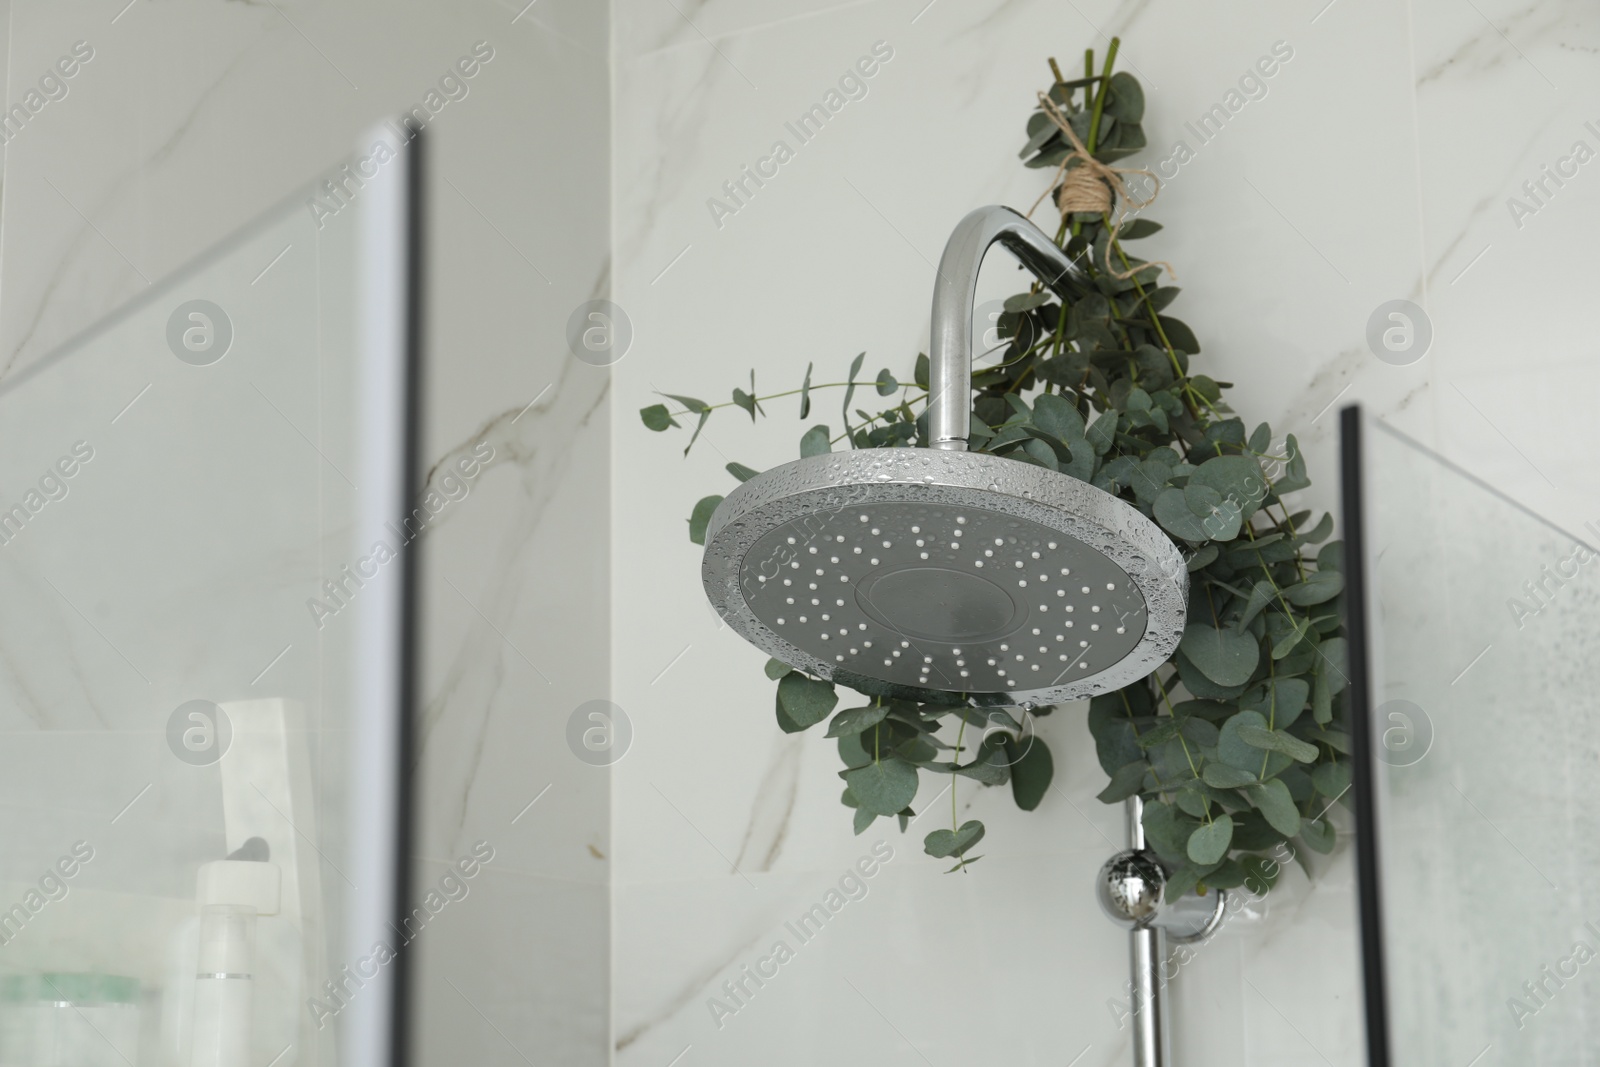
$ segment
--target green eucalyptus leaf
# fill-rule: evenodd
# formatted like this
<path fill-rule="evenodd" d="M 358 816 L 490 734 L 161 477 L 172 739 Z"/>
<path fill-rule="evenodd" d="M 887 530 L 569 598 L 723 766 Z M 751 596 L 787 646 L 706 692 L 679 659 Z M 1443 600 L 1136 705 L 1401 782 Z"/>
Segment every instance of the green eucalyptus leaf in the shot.
<path fill-rule="evenodd" d="M 1016 740 L 1007 735 L 1002 735 L 1007 759 L 1011 769 L 1010 781 L 1014 800 L 1018 807 L 1025 811 L 1036 810 L 1050 787 L 1054 773 L 1053 759 L 1050 750 L 1042 738 L 1035 735 Z"/>
<path fill-rule="evenodd" d="M 1351 770 L 1348 762 L 1322 763 L 1312 771 L 1311 777 L 1317 792 L 1331 800 L 1342 797 L 1351 786 Z"/>
<path fill-rule="evenodd" d="M 732 393 L 732 400 L 735 405 L 740 407 L 750 415 L 752 422 L 756 421 L 757 408 L 754 396 L 738 388 L 733 388 Z"/>
<path fill-rule="evenodd" d="M 1289 838 L 1300 833 L 1301 819 L 1298 810 L 1287 787 L 1281 780 L 1274 779 L 1254 786 L 1247 787 L 1246 792 L 1252 803 L 1261 813 L 1272 827 Z"/>
<path fill-rule="evenodd" d="M 1192 744 L 1207 748 L 1214 747 L 1218 739 L 1218 727 L 1211 722 L 1203 718 L 1195 717 L 1185 717 L 1182 721 L 1181 732 L 1183 737 Z"/>
<path fill-rule="evenodd" d="M 1299 533 L 1299 539 L 1308 544 L 1314 544 L 1319 543 L 1331 535 L 1334 524 L 1332 513 L 1324 513 L 1322 518 L 1313 529 Z"/>
<path fill-rule="evenodd" d="M 917 792 L 919 781 L 916 769 L 908 764 L 893 758 L 889 758 L 844 772 L 844 778 L 862 808 L 883 815 L 894 815 L 909 805 Z"/>
<path fill-rule="evenodd" d="M 1195 867 L 1191 864 L 1185 863 L 1177 868 L 1168 878 L 1163 893 L 1163 900 L 1171 904 L 1196 889 L 1198 881 L 1208 873 L 1206 868 Z"/>
<path fill-rule="evenodd" d="M 1303 617 L 1290 619 L 1289 624 L 1274 640 L 1271 657 L 1275 660 L 1282 660 L 1293 652 L 1310 631 L 1310 619 Z"/>
<path fill-rule="evenodd" d="M 1043 306 L 1051 301 L 1054 296 L 1048 291 L 1043 291 L 1036 293 L 1026 293 L 1013 295 L 1005 300 L 1003 306 L 1005 311 L 1015 314 L 1028 311 Z"/>
<path fill-rule="evenodd" d="M 764 667 L 764 672 L 768 678 L 775 681 L 780 679 L 792 669 L 789 665 L 776 658 L 769 658 Z"/>
<path fill-rule="evenodd" d="M 1145 303 L 1152 311 L 1159 312 L 1163 310 L 1173 302 L 1181 291 L 1178 287 L 1167 286 L 1148 291 Z M 1218 397 L 1212 396 L 1207 398 L 1215 401 Z"/>
<path fill-rule="evenodd" d="M 876 380 L 876 390 L 880 396 L 890 396 L 899 390 L 900 384 L 888 369 L 882 369 L 878 374 Z"/>
<path fill-rule="evenodd" d="M 1160 856 L 1173 862 L 1180 862 L 1187 858 L 1187 842 L 1190 835 L 1198 824 L 1195 820 L 1181 814 L 1176 807 L 1158 800 L 1153 800 L 1145 803 L 1142 820 L 1147 842 Z"/>
<path fill-rule="evenodd" d="M 808 362 L 807 367 L 800 391 L 800 406 L 799 417 L 802 421 L 810 415 L 810 388 L 814 363 Z"/>
<path fill-rule="evenodd" d="M 1347 665 L 1348 643 L 1345 637 L 1331 637 L 1322 641 L 1319 647 L 1320 655 L 1315 665 L 1319 676 L 1324 674 L 1328 677 L 1330 694 L 1336 695 L 1348 686 Z"/>
<path fill-rule="evenodd" d="M 1223 789 L 1239 788 L 1256 783 L 1258 779 L 1252 771 L 1244 770 L 1218 762 L 1207 762 L 1202 773 L 1203 780 L 1214 788 Z"/>
<path fill-rule="evenodd" d="M 1319 671 L 1314 676 L 1312 691 L 1312 706 L 1313 720 L 1320 725 L 1325 725 L 1332 721 L 1333 710 L 1332 705 L 1333 695 L 1330 688 L 1330 679 L 1326 673 Z"/>
<path fill-rule="evenodd" d="M 705 408 L 699 412 L 699 417 L 688 444 L 684 451 L 684 455 L 688 455 L 712 413 L 711 408 Z"/>
<path fill-rule="evenodd" d="M 1291 726 L 1303 710 L 1310 695 L 1310 684 L 1303 678 L 1274 677 L 1263 681 L 1246 693 L 1240 700 L 1240 708 L 1259 711 L 1273 728 L 1281 730 Z"/>
<path fill-rule="evenodd" d="M 1214 489 L 1225 499 L 1233 503 L 1247 519 L 1253 515 L 1267 495 L 1268 483 L 1256 460 L 1252 457 L 1240 455 L 1224 455 L 1211 458 L 1200 464 L 1190 479 L 1190 485 L 1202 485 Z"/>
<path fill-rule="evenodd" d="M 1215 490 L 1207 486 L 1195 483 L 1192 479 L 1182 490 L 1185 503 L 1193 515 L 1202 520 L 1202 525 L 1206 530 L 1207 535 L 1215 539 L 1225 539 L 1214 535 L 1209 524 L 1203 521 L 1215 515 L 1223 501 L 1221 495 Z"/>
<path fill-rule="evenodd" d="M 688 520 L 689 530 L 689 537 L 692 543 L 704 546 L 707 528 L 715 510 L 724 498 L 720 494 L 701 498 L 696 504 Z"/>
<path fill-rule="evenodd" d="M 1316 747 L 1305 742 L 1284 731 L 1249 725 L 1243 725 L 1237 731 L 1239 739 L 1249 745 L 1263 750 L 1280 752 L 1299 762 L 1310 763 L 1317 759 L 1318 751 Z"/>
<path fill-rule="evenodd" d="M 1162 491 L 1154 500 L 1153 513 L 1156 520 L 1169 534 L 1185 540 L 1199 542 L 1208 540 L 1206 522 L 1191 509 L 1184 489 L 1172 487 Z"/>
<path fill-rule="evenodd" d="M 650 430 L 659 432 L 679 425 L 669 413 L 669 409 L 664 404 L 655 404 L 640 409 L 641 418 L 645 426 Z"/>
<path fill-rule="evenodd" d="M 1261 645 L 1252 637 L 1237 633 L 1229 629 L 1217 629 L 1204 621 L 1187 625 L 1179 646 L 1185 656 L 1209 678 L 1218 685 L 1227 686 L 1243 684 L 1249 680 L 1259 663 Z"/>
<path fill-rule="evenodd" d="M 925 838 L 925 853 L 936 858 L 947 858 L 953 856 L 961 856 L 982 839 L 985 833 L 985 826 L 979 820 L 969 820 L 957 830 L 942 829 L 931 832 Z"/>
<path fill-rule="evenodd" d="M 1138 692 L 1132 686 L 1124 690 L 1093 698 L 1088 715 L 1088 725 L 1095 742 L 1100 764 L 1105 773 L 1112 774 L 1131 761 L 1144 761 L 1143 751 L 1137 739 L 1137 730 L 1132 720 L 1133 716 L 1141 714 L 1148 708 L 1148 694 L 1144 693 L 1145 709 L 1134 707 L 1128 694 Z"/>
<path fill-rule="evenodd" d="M 1348 757 L 1351 753 L 1351 745 L 1349 735 L 1342 730 L 1321 729 L 1316 736 L 1319 742 L 1329 745 L 1335 751 Z"/>
<path fill-rule="evenodd" d="M 1118 414 L 1114 411 L 1109 411 L 1102 414 L 1085 430 L 1084 435 L 1097 455 L 1104 456 L 1109 452 L 1114 444 L 1118 421 Z"/>
<path fill-rule="evenodd" d="M 689 412 L 703 414 L 710 410 L 709 406 L 703 401 L 696 398 L 671 394 L 659 394 L 681 403 Z"/>
<path fill-rule="evenodd" d="M 1036 110 L 1027 123 L 1028 140 L 1023 149 L 1019 151 L 1018 157 L 1025 160 L 1036 152 L 1045 144 L 1058 135 L 1060 131 L 1047 113 Z M 1060 105 L 1060 99 L 1053 101 Z"/>
<path fill-rule="evenodd" d="M 1032 414 L 1033 425 L 1044 432 L 1064 441 L 1084 438 L 1085 426 L 1083 418 L 1071 403 L 1059 396 L 1047 393 L 1039 396 L 1034 403 Z"/>
<path fill-rule="evenodd" d="M 1138 80 L 1134 75 L 1124 71 L 1119 71 L 1112 75 L 1109 81 L 1107 97 L 1104 107 L 1105 112 L 1125 123 L 1139 123 L 1143 117 L 1145 103 L 1142 89 Z"/>
<path fill-rule="evenodd" d="M 1252 809 L 1234 812 L 1235 828 L 1233 848 L 1244 851 L 1258 851 L 1271 848 L 1283 843 L 1285 836 L 1270 826 L 1260 813 Z"/>
<path fill-rule="evenodd" d="M 863 766 L 874 761 L 878 757 L 875 751 L 878 742 L 886 739 L 876 737 L 881 732 L 887 734 L 887 730 L 880 728 L 870 728 L 862 734 L 847 734 L 838 738 L 837 746 L 841 761 L 848 770 Z"/>
<path fill-rule="evenodd" d="M 1119 241 L 1135 240 L 1152 235 L 1162 230 L 1162 225 L 1151 220 L 1138 217 L 1120 228 L 1118 232 Z"/>
<path fill-rule="evenodd" d="M 1284 599 L 1298 606 L 1308 606 L 1322 603 L 1331 599 L 1344 590 L 1344 576 L 1336 571 L 1323 571 L 1319 570 L 1311 573 L 1302 581 L 1283 590 Z"/>
<path fill-rule="evenodd" d="M 817 425 L 808 430 L 802 437 L 800 443 L 800 450 L 802 458 L 830 453 L 832 449 L 830 433 L 828 427 L 824 425 Z"/>
<path fill-rule="evenodd" d="M 1203 866 L 1217 863 L 1225 856 L 1232 838 L 1234 821 L 1226 813 L 1216 816 L 1213 821 L 1196 828 L 1189 837 L 1186 848 L 1187 856 L 1193 863 Z"/>
<path fill-rule="evenodd" d="M 799 730 L 804 730 L 826 718 L 839 701 L 833 684 L 809 678 L 796 671 L 791 671 L 779 680 L 777 695 L 778 707 Z M 890 811 L 883 814 L 894 814 Z"/>
<path fill-rule="evenodd" d="M 1049 444 L 1036 438 L 1030 438 L 1023 445 L 1021 451 L 1040 465 L 1054 471 L 1059 469 L 1059 461 Z"/>
<path fill-rule="evenodd" d="M 1245 881 L 1246 873 L 1242 865 L 1230 859 L 1223 862 L 1202 878 L 1201 887 L 1205 889 L 1228 889 L 1241 885 Z"/>
<path fill-rule="evenodd" d="M 1117 770 L 1111 777 L 1111 781 L 1096 797 L 1103 803 L 1117 803 L 1140 792 L 1148 766 L 1142 759 L 1127 764 Z"/>
<path fill-rule="evenodd" d="M 1281 864 L 1276 860 L 1268 856 L 1252 855 L 1242 857 L 1241 864 L 1245 871 L 1244 888 L 1256 896 L 1263 895 L 1275 885 L 1282 869 Z"/>
<path fill-rule="evenodd" d="M 834 738 L 850 734 L 858 734 L 874 726 L 883 720 L 888 713 L 888 705 L 879 703 L 862 707 L 849 709 L 839 712 L 831 721 L 825 736 Z"/>
<path fill-rule="evenodd" d="M 1241 614 L 1235 625 L 1237 631 L 1242 632 L 1250 623 L 1276 596 L 1276 588 L 1271 580 L 1263 578 L 1256 581 L 1252 587 Z"/>
<path fill-rule="evenodd" d="M 758 475 L 760 472 L 752 468 L 736 462 L 731 462 L 726 465 L 727 471 L 742 483 Z"/>
<path fill-rule="evenodd" d="M 849 425 L 849 418 L 850 404 L 853 397 L 856 383 L 856 377 L 862 366 L 866 353 L 863 351 L 854 358 L 848 371 L 846 388 L 842 404 L 843 421 L 848 431 Z"/>
<path fill-rule="evenodd" d="M 892 749 L 894 755 L 909 763 L 920 765 L 934 761 L 937 757 L 939 751 L 934 743 L 923 737 L 919 736 L 895 744 Z M 871 736 L 873 731 L 870 730 L 860 735 L 864 738 Z"/>
<path fill-rule="evenodd" d="M 1172 662 L 1177 667 L 1182 684 L 1190 693 L 1199 698 L 1224 701 L 1233 700 L 1240 696 L 1247 688 L 1247 682 L 1234 686 L 1223 686 L 1213 681 L 1185 655 L 1181 646 L 1173 655 Z"/>
<path fill-rule="evenodd" d="M 1263 730 L 1267 729 L 1266 720 L 1257 711 L 1240 711 L 1229 718 L 1221 727 L 1217 749 L 1217 757 L 1220 762 L 1228 766 L 1257 776 L 1261 774 L 1264 761 L 1263 752 L 1240 737 L 1240 729 L 1250 727 Z"/>
<path fill-rule="evenodd" d="M 1179 320 L 1165 316 L 1158 316 L 1162 329 L 1173 348 L 1192 355 L 1200 352 L 1200 345 L 1192 331 L 1187 325 Z"/>
<path fill-rule="evenodd" d="M 1312 819 L 1301 819 L 1300 836 L 1310 848 L 1319 853 L 1328 854 L 1333 850 L 1336 840 L 1336 833 L 1331 823 L 1324 819 L 1316 818 Z"/>
<path fill-rule="evenodd" d="M 952 768 L 953 773 L 976 780 L 985 785 L 994 786 L 1006 784 L 1010 777 L 1011 771 L 1004 758 L 1003 753 L 987 753 L 970 763 L 956 765 Z"/>

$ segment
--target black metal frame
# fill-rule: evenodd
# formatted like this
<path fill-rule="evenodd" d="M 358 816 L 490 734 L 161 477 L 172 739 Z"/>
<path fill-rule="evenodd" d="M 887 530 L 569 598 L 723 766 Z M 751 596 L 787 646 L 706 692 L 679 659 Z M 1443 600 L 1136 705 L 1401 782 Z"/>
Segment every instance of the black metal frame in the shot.
<path fill-rule="evenodd" d="M 421 455 L 425 278 L 425 132 L 401 125 L 412 135 L 402 154 L 406 171 L 404 362 L 403 402 L 405 419 L 402 465 L 407 501 L 420 493 L 424 472 Z M 392 927 L 401 931 L 411 895 L 416 781 L 413 776 L 421 679 L 420 542 L 401 551 L 400 717 L 397 752 L 400 764 L 395 802 L 397 838 Z M 412 954 L 402 950 L 395 955 L 391 1010 L 391 1063 L 396 1067 L 406 1067 L 411 1061 Z"/>
<path fill-rule="evenodd" d="M 1374 761 L 1373 684 L 1368 592 L 1367 519 L 1364 501 L 1364 459 L 1363 414 L 1355 404 L 1341 410 L 1340 434 L 1345 586 L 1344 595 L 1349 677 L 1345 707 L 1351 737 L 1357 885 L 1364 996 L 1367 1061 L 1369 1067 L 1391 1067 L 1390 1041 L 1379 857 L 1377 795 Z"/>

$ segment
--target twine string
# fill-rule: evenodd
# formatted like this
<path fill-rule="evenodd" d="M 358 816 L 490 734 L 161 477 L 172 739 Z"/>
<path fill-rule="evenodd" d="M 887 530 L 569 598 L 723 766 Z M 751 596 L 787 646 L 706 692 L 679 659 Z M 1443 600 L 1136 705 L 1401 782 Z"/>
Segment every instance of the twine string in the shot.
<path fill-rule="evenodd" d="M 1059 181 L 1057 205 L 1064 217 L 1075 211 L 1096 214 L 1109 220 L 1110 228 L 1106 244 L 1106 271 L 1119 280 L 1126 280 L 1147 266 L 1156 265 L 1175 278 L 1171 265 L 1164 261 L 1154 261 L 1134 267 L 1127 271 L 1118 271 L 1111 262 L 1111 250 L 1129 214 L 1142 210 L 1153 204 L 1159 194 L 1161 182 L 1149 169 L 1115 167 L 1095 159 L 1072 126 L 1066 114 L 1043 91 L 1038 95 L 1041 109 L 1066 138 L 1072 149 L 1059 165 L 1050 185 L 1029 210 L 1029 217 Z M 1124 176 L 1137 173 L 1151 179 L 1152 191 L 1148 198 L 1140 198 L 1128 189 Z M 1124 207 L 1117 211 L 1119 197 Z"/>

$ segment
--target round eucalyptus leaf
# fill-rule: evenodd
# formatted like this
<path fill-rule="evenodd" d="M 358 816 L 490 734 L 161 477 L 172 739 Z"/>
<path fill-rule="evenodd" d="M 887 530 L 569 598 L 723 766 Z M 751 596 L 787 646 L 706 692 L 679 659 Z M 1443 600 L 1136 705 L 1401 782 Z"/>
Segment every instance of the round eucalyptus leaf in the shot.
<path fill-rule="evenodd" d="M 777 699 L 780 709 L 794 723 L 803 730 L 825 719 L 836 705 L 838 697 L 832 684 L 808 678 L 798 672 L 792 671 L 779 680 Z"/>
<path fill-rule="evenodd" d="M 985 826 L 979 820 L 970 820 L 962 825 L 958 830 L 940 829 L 929 833 L 925 838 L 925 853 L 936 858 L 945 858 L 962 855 L 981 840 L 985 833 Z"/>
<path fill-rule="evenodd" d="M 1280 780 L 1274 779 L 1246 789 L 1252 803 L 1261 813 L 1272 827 L 1287 836 L 1292 837 L 1300 834 L 1301 822 L 1300 814 L 1287 786 Z"/>
<path fill-rule="evenodd" d="M 1189 505 L 1186 490 L 1173 487 L 1164 490 L 1155 498 L 1153 510 L 1155 519 L 1168 533 L 1188 541 L 1206 541 L 1208 537 L 1204 520 L 1195 514 Z"/>
<path fill-rule="evenodd" d="M 908 764 L 889 757 L 846 772 L 844 777 L 852 793 L 857 799 L 860 807 L 883 815 L 894 815 L 909 805 L 917 792 L 919 781 L 916 769 Z"/>
<path fill-rule="evenodd" d="M 889 709 L 886 704 L 877 703 L 863 707 L 848 709 L 840 712 L 832 718 L 825 736 L 834 738 L 850 734 L 858 734 L 882 721 L 888 714 Z"/>
<path fill-rule="evenodd" d="M 1212 822 L 1201 825 L 1190 834 L 1187 844 L 1187 855 L 1192 862 L 1202 866 L 1218 863 L 1226 853 L 1232 838 L 1234 821 L 1226 813 L 1216 816 Z"/>
<path fill-rule="evenodd" d="M 1222 686 L 1242 685 L 1250 679 L 1259 663 L 1261 648 L 1254 636 L 1236 633 L 1230 629 L 1218 629 L 1205 622 L 1198 622 L 1187 625 L 1179 648 L 1208 678 Z"/>

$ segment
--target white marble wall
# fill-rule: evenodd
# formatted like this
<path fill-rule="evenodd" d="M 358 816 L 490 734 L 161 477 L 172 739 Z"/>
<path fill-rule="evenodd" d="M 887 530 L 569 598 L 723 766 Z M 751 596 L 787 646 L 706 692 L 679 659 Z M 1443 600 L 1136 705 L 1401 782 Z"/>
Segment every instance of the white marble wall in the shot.
<path fill-rule="evenodd" d="M 1241 413 L 1300 436 L 1315 482 L 1305 506 L 1335 502 L 1337 408 L 1354 400 L 1574 527 L 1596 508 L 1585 421 L 1595 376 L 1585 290 L 1593 278 L 1584 241 L 1600 211 L 1600 163 L 1588 164 L 1518 229 L 1505 201 L 1580 138 L 1600 150 L 1595 27 L 1579 5 L 1350 0 L 1214 5 L 1098 0 L 1065 5 L 1024 0 L 665 4 L 616 0 L 615 297 L 632 316 L 638 340 L 614 373 L 614 685 L 639 734 L 615 778 L 615 1029 L 619 1064 L 866 1061 L 1121 1064 L 1129 1053 L 1104 1003 L 1125 975 L 1124 945 L 1091 903 L 1089 880 L 1120 831 L 1120 814 L 1093 801 L 1102 783 L 1078 709 L 1065 709 L 1044 728 L 1058 756 L 1058 786 L 1033 815 L 1018 814 L 1005 796 L 964 786 L 957 803 L 988 821 L 987 858 L 967 877 L 947 876 L 920 854 L 920 833 L 849 835 L 829 742 L 777 733 L 761 655 L 719 627 L 698 596 L 697 550 L 683 538 L 682 518 L 699 495 L 729 490 L 728 460 L 763 468 L 792 457 L 802 429 L 789 398 L 760 425 L 721 411 L 687 461 L 635 417 L 659 389 L 720 401 L 754 369 L 762 392 L 793 387 L 813 359 L 819 380 L 836 380 L 857 351 L 902 373 L 925 345 L 934 262 L 957 219 L 990 201 L 1027 207 L 1043 185 L 1014 158 L 1034 91 L 1047 83 L 1047 55 L 1075 70 L 1084 47 L 1123 37 L 1122 65 L 1144 78 L 1151 166 L 1183 138 L 1194 151 L 1149 214 L 1169 227 L 1146 247 L 1177 266 L 1181 313 L 1204 341 L 1207 373 L 1238 383 L 1231 395 Z M 1292 870 L 1265 911 L 1226 929 L 1175 981 L 1173 1008 L 1181 1063 L 1357 1064 L 1361 1054 L 1351 859 L 1344 844 L 1310 879 Z M 878 837 L 897 851 L 876 885 L 735 1017 L 715 1025 L 705 1001 Z M 865 98 L 848 105 L 734 216 L 715 221 L 705 202 L 758 156 L 878 40 L 894 47 Z M 1426 356 L 1403 366 L 1378 360 L 1365 339 L 1370 314 L 1395 298 L 1425 307 L 1435 337 Z M 1207 145 L 1185 130 L 1280 40 L 1294 55 Z M 810 421 L 838 422 L 837 400 L 821 394 Z M 1008 266 L 985 271 L 996 295 L 1012 291 Z M 945 784 L 926 779 L 919 808 Z"/>
<path fill-rule="evenodd" d="M 609 284 L 609 11 L 583 0 L 370 3 L 327 0 L 15 3 L 5 4 L 7 97 L 14 104 L 77 39 L 91 42 L 95 58 L 4 149 L 0 244 L 0 376 L 21 376 L 62 341 L 143 291 L 342 159 L 371 122 L 421 103 L 458 59 L 486 41 L 494 56 L 431 120 L 427 403 L 423 458 L 433 468 L 487 442 L 496 459 L 424 539 L 424 720 L 419 738 L 417 892 L 483 839 L 496 851 L 465 900 L 451 905 L 418 939 L 417 1031 L 423 1063 L 607 1062 L 610 826 L 606 772 L 574 759 L 565 742 L 566 716 L 583 701 L 608 696 L 608 376 L 568 355 L 562 333 L 570 311 Z M 167 705 L 128 689 L 121 663 L 82 663 L 84 696 L 28 689 L 38 655 L 69 672 L 71 654 L 96 640 L 77 617 L 44 620 L 67 637 L 41 648 L 38 621 L 14 615 L 1 634 L 6 730 L 61 732 L 55 751 L 83 753 L 82 807 L 114 813 L 139 760 L 164 761 Z M 176 837 L 184 819 L 216 820 L 214 795 L 200 788 L 161 802 L 177 822 L 119 823 L 119 850 L 132 861 Z M 32 853 L 6 849 L 4 878 L 36 877 Z M 32 785 L 13 777 L 0 802 L 26 813 Z M 3 401 L 14 427 L 30 396 L 26 384 Z M 314 427 L 316 396 L 282 398 Z M 248 671 L 231 691 L 206 694 L 218 701 L 251 695 Z M 114 581 L 98 594 L 123 610 Z"/>
<path fill-rule="evenodd" d="M 1336 406 L 1356 399 L 1568 525 L 1600 517 L 1582 432 L 1593 381 L 1583 238 L 1600 220 L 1600 163 L 1589 163 L 1518 225 L 1505 201 L 1582 139 L 1600 150 L 1592 57 L 1600 37 L 1578 4 L 1349 0 L 1199 6 L 1167 0 L 870 0 L 866 2 L 479 0 L 452 3 L 11 0 L 5 7 L 7 96 L 14 102 L 75 39 L 92 41 L 96 59 L 5 150 L 0 226 L 0 376 L 13 375 L 265 209 L 342 153 L 370 120 L 416 102 L 475 40 L 491 41 L 497 58 L 434 119 L 428 459 L 439 462 L 487 440 L 500 458 L 427 543 L 429 625 L 419 882 L 484 838 L 497 854 L 468 899 L 419 942 L 422 1063 L 702 1064 L 857 1062 L 1123 1063 L 1127 1039 L 1107 1006 L 1124 979 L 1124 942 L 1090 903 L 1090 877 L 1120 837 L 1121 814 L 1093 801 L 1102 781 L 1077 709 L 1047 721 L 1060 787 L 1031 815 L 1000 794 L 962 787 L 955 804 L 989 823 L 988 857 L 970 875 L 947 877 L 920 853 L 920 832 L 849 834 L 829 743 L 777 733 L 760 655 L 720 628 L 704 602 L 681 520 L 696 497 L 729 488 L 724 462 L 766 467 L 791 456 L 801 428 L 786 400 L 761 427 L 722 412 L 687 461 L 636 418 L 656 388 L 720 399 L 754 367 L 762 390 L 795 385 L 807 360 L 837 376 L 856 352 L 903 372 L 925 343 L 934 262 L 955 220 L 979 203 L 1031 204 L 1043 179 L 1015 161 L 1020 129 L 1051 53 L 1072 69 L 1083 47 L 1122 35 L 1124 64 L 1145 77 L 1153 163 L 1278 40 L 1295 56 L 1171 181 L 1151 214 L 1170 227 L 1149 245 L 1178 267 L 1183 309 L 1241 411 L 1301 436 L 1317 483 L 1307 505 L 1332 503 Z M 1265 911 L 1235 922 L 1177 978 L 1172 1005 L 1184 1063 L 1355 1064 L 1358 1002 L 1348 855 L 1343 849 L 1310 880 L 1292 871 Z M 881 838 L 895 854 L 837 921 L 719 1029 L 705 1000 Z M 895 53 L 853 102 L 738 214 L 716 225 L 705 204 L 880 39 Z M 560 334 L 576 304 L 608 293 L 632 317 L 633 348 L 609 371 L 572 360 Z M 609 696 L 632 717 L 633 746 L 609 773 L 572 759 L 564 737 L 573 708 Z M 1366 346 L 1367 317 L 1391 298 L 1425 306 L 1436 336 L 1428 356 L 1406 367 L 1381 363 Z M 0 637 L 8 659 L 35 654 L 37 633 L 17 625 Z M 28 713 L 22 669 L 7 666 L 9 712 Z M 1007 293 L 1013 276 L 997 256 L 984 285 Z M 918 804 L 950 802 L 930 780 Z M 149 748 L 168 709 L 150 707 Z M 826 395 L 815 419 L 838 421 Z"/>

